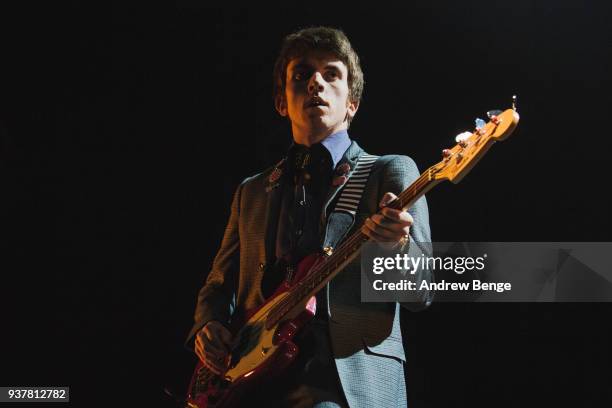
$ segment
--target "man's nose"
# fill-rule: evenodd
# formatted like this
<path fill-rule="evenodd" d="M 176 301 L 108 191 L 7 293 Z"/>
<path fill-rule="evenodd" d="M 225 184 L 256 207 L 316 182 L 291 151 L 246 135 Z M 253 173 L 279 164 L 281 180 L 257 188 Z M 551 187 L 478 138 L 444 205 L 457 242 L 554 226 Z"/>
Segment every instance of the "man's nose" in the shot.
<path fill-rule="evenodd" d="M 318 72 L 315 72 L 311 77 L 308 86 L 308 90 L 311 94 L 319 92 L 323 90 L 323 79 L 322 75 Z"/>

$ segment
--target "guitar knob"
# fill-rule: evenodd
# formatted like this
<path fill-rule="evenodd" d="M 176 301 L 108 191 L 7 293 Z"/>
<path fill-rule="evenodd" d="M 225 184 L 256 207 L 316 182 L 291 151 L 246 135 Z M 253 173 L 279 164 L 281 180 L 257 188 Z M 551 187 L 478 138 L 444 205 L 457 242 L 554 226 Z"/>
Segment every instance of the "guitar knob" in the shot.
<path fill-rule="evenodd" d="M 461 153 L 457 153 L 456 156 L 456 161 L 459 162 L 463 159 L 463 155 Z"/>
<path fill-rule="evenodd" d="M 442 151 L 442 155 L 444 159 L 448 159 L 451 155 L 451 153 L 450 149 L 445 149 Z"/>

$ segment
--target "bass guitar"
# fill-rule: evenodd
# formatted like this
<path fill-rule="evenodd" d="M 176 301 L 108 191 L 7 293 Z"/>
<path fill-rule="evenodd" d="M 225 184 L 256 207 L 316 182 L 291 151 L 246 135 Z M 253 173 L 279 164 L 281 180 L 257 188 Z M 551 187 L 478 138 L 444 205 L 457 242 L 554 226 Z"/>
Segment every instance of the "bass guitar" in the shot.
<path fill-rule="evenodd" d="M 369 238 L 358 229 L 334 249 L 326 248 L 324 252 L 309 255 L 299 263 L 291 282 L 284 282 L 265 303 L 255 310 L 248 312 L 243 322 L 233 322 L 234 339 L 227 370 L 220 376 L 213 373 L 200 362 L 197 364 L 188 389 L 186 408 L 224 408 L 237 406 L 244 392 L 255 386 L 258 382 L 282 372 L 297 356 L 298 348 L 293 339 L 300 329 L 316 314 L 316 293 L 320 290 L 359 255 L 361 247 Z M 445 180 L 458 183 L 484 155 L 495 142 L 505 139 L 513 132 L 519 122 L 519 114 L 513 109 L 489 112 L 489 121 L 477 120 L 476 131 L 465 132 L 457 137 L 455 147 L 443 150 L 443 159 L 426 170 L 388 206 L 393 208 L 407 210 L 417 200 L 436 185 Z"/>

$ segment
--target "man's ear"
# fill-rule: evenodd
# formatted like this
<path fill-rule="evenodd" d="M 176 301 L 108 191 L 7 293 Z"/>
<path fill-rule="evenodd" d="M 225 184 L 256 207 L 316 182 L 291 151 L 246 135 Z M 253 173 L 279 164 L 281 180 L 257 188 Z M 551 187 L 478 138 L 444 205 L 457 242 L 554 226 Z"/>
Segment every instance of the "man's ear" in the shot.
<path fill-rule="evenodd" d="M 352 101 L 348 100 L 347 107 L 347 114 L 351 119 L 351 121 L 354 117 L 359 107 L 359 101 Z"/>
<path fill-rule="evenodd" d="M 280 93 L 275 96 L 275 107 L 277 111 L 281 116 L 286 117 L 288 114 L 287 104 L 285 96 L 283 91 L 283 93 Z"/>

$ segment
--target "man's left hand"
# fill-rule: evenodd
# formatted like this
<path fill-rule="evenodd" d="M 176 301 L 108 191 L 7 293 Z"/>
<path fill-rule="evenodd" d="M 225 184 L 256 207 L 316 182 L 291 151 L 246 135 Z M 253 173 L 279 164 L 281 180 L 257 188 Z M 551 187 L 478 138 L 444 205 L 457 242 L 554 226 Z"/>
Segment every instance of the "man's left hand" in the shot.
<path fill-rule="evenodd" d="M 383 196 L 379 205 L 382 209 L 381 214 L 376 214 L 366 219 L 362 228 L 362 232 L 373 240 L 382 244 L 386 247 L 394 248 L 400 243 L 404 244 L 408 238 L 410 228 L 414 221 L 411 215 L 406 211 L 402 211 L 387 207 L 389 203 L 397 198 L 395 194 L 388 192 Z"/>

